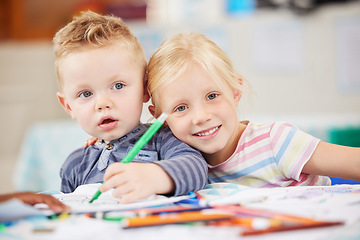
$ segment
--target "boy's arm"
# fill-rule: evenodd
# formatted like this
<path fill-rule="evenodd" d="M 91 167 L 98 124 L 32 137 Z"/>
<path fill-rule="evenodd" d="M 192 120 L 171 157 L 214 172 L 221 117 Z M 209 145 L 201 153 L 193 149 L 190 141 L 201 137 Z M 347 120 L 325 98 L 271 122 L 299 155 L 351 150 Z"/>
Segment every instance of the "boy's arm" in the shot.
<path fill-rule="evenodd" d="M 100 187 L 100 191 L 104 192 L 112 188 L 114 188 L 112 195 L 116 198 L 120 198 L 121 203 L 128 203 L 133 202 L 136 200 L 145 198 L 155 194 L 166 194 L 171 193 L 174 189 L 174 183 L 171 178 L 159 165 L 151 163 L 112 163 L 107 169 L 104 176 L 104 184 Z"/>
<path fill-rule="evenodd" d="M 161 133 L 160 141 L 156 141 L 159 148 L 160 156 L 161 161 L 153 162 L 160 166 L 173 180 L 175 188 L 172 195 L 176 196 L 186 194 L 192 191 L 194 192 L 202 189 L 206 186 L 208 179 L 208 167 L 206 162 L 200 152 L 177 139 L 168 128 Z"/>
<path fill-rule="evenodd" d="M 153 143 L 159 155 L 160 160 L 149 163 L 141 163 L 137 162 L 127 163 L 114 163 L 108 166 L 105 173 L 104 178 L 105 183 L 100 187 L 100 191 L 104 192 L 114 187 L 113 197 L 121 197 L 120 202 L 125 203 L 132 202 L 139 199 L 147 197 L 153 194 L 181 195 L 189 193 L 191 191 L 197 191 L 205 187 L 207 183 L 207 163 L 199 152 L 174 137 L 170 131 L 163 131 L 160 135 L 156 135 Z"/>
<path fill-rule="evenodd" d="M 303 173 L 335 177 L 356 180 L 360 181 L 360 148 L 342 146 L 324 142 L 319 142 L 319 143 L 310 159 L 304 166 L 302 171 Z"/>
<path fill-rule="evenodd" d="M 83 176 L 82 175 L 78 170 L 80 167 L 89 162 L 87 158 L 85 158 L 91 155 L 87 153 L 85 148 L 79 148 L 75 150 L 70 154 L 62 165 L 60 169 L 61 186 L 60 191 L 63 193 L 70 193 L 74 191 L 82 181 L 81 180 Z"/>
<path fill-rule="evenodd" d="M 173 195 L 183 195 L 188 193 L 191 191 L 197 191 L 205 187 L 207 180 L 207 166 L 204 159 L 197 157 L 193 154 L 189 154 L 183 151 L 182 150 L 183 156 L 175 156 L 169 159 L 157 161 L 149 163 L 141 163 L 137 162 L 129 163 L 121 163 L 119 162 L 109 165 L 104 176 L 104 183 L 100 188 L 100 192 L 105 192 L 113 188 L 114 188 L 112 195 L 117 198 L 120 198 L 121 203 L 128 203 L 140 199 L 142 199 L 154 194 Z"/>
<path fill-rule="evenodd" d="M 208 179 L 208 174 L 207 176 L 208 168 L 206 162 L 199 152 L 193 149 L 193 151 L 186 151 L 180 148 L 178 152 L 174 152 L 170 158 L 163 158 L 165 159 L 154 163 L 160 166 L 170 177 L 174 183 L 174 188 L 171 194 L 175 196 L 187 194 L 191 191 L 195 192 L 202 189 L 206 186 Z"/>

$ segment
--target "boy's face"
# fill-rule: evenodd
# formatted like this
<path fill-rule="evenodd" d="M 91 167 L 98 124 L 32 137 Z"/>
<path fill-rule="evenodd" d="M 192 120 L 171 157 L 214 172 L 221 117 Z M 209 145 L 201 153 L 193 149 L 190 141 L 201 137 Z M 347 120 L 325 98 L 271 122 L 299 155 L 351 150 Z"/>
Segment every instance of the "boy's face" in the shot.
<path fill-rule="evenodd" d="M 77 120 L 82 128 L 90 135 L 106 141 L 110 141 L 122 137 L 139 124 L 143 105 L 149 98 L 143 86 L 143 71 L 139 64 L 135 64 L 128 50 L 122 44 L 117 43 L 101 48 L 88 48 L 78 52 L 73 53 L 66 57 L 60 64 L 60 71 L 62 78 L 62 92 L 58 92 L 58 99 L 66 111 L 70 114 L 72 118 Z"/>
<path fill-rule="evenodd" d="M 234 142 L 236 144 L 236 135 L 238 123 L 237 118 L 237 106 L 241 96 L 235 94 L 233 90 L 227 86 L 221 90 L 210 77 L 208 73 L 198 64 L 191 64 L 187 70 L 171 83 L 163 87 L 158 94 L 158 101 L 161 112 L 165 112 L 168 116 L 167 123 L 174 134 L 178 138 L 182 141 L 206 154 L 223 153 L 229 150 L 228 147 L 233 147 Z"/>

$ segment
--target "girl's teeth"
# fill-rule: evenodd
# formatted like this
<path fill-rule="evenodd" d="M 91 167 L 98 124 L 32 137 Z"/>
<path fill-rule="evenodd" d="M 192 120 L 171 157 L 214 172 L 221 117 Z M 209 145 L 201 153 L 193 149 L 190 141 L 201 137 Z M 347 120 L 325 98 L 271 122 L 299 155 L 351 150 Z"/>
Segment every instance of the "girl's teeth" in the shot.
<path fill-rule="evenodd" d="M 196 134 L 199 136 L 206 136 L 211 134 L 215 132 L 219 127 L 216 127 L 206 132 Z"/>

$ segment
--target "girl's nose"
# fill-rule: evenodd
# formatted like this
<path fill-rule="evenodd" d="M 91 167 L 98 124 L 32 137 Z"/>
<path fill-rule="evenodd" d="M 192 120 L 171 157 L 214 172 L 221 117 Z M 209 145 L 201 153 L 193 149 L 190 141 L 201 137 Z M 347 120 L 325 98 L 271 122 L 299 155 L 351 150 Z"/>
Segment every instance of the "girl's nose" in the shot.
<path fill-rule="evenodd" d="M 113 107 L 113 103 L 110 98 L 106 97 L 107 96 L 102 96 L 97 99 L 96 105 L 95 107 L 97 111 L 101 111 L 107 109 L 111 109 Z"/>
<path fill-rule="evenodd" d="M 204 109 L 200 109 L 202 110 L 196 110 L 194 111 L 193 120 L 192 120 L 195 125 L 201 124 L 206 122 L 210 120 L 211 118 L 211 114 L 207 111 Z"/>

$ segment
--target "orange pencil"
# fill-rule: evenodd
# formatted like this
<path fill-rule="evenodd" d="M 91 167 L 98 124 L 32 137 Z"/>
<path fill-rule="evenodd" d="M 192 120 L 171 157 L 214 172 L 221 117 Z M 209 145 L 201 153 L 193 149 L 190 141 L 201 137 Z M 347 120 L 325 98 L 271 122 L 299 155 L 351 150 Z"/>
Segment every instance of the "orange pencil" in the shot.
<path fill-rule="evenodd" d="M 151 215 L 143 217 L 129 218 L 122 221 L 124 228 L 130 228 L 150 226 L 157 225 L 162 225 L 178 223 L 192 222 L 201 221 L 222 220 L 231 219 L 234 215 L 230 213 L 226 213 L 226 212 L 210 209 L 208 210 L 186 212 L 172 213 L 156 215 Z"/>

